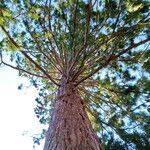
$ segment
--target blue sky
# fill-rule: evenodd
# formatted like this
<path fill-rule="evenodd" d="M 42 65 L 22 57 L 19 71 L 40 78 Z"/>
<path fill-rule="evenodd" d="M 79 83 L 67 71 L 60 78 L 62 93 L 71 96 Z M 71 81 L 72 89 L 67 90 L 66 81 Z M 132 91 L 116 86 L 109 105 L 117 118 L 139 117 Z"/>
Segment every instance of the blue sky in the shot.
<path fill-rule="evenodd" d="M 26 88 L 22 90 L 18 90 L 17 87 L 22 83 L 26 85 L 30 84 L 28 80 L 24 78 L 18 77 L 17 71 L 7 67 L 0 67 L 0 122 L 1 120 L 0 127 L 0 149 L 3 150 L 33 150 L 32 134 L 33 135 L 41 132 L 42 127 L 35 116 L 33 108 L 35 107 L 35 100 L 34 100 L 37 94 L 36 90 L 32 87 Z M 41 146 L 36 146 L 35 150 L 40 150 L 44 147 L 42 143 Z"/>

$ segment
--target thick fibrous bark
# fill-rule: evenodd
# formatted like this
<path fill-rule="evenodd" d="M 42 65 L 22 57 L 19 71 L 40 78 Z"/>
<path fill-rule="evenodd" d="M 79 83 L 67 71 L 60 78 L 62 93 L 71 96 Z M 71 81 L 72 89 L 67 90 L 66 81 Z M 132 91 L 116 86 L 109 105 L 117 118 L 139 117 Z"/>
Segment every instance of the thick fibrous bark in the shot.
<path fill-rule="evenodd" d="M 67 84 L 61 85 L 58 92 L 58 96 L 55 103 L 54 110 L 48 131 L 45 143 L 44 150 L 101 150 L 100 144 L 96 135 L 87 116 L 83 102 L 80 97 L 78 92 L 73 83 L 69 83 Z"/>

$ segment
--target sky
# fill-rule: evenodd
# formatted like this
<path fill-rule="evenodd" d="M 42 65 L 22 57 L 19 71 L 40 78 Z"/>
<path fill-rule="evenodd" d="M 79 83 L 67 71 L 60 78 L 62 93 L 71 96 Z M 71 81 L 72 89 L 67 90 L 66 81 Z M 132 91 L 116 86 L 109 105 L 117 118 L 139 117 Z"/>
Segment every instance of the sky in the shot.
<path fill-rule="evenodd" d="M 33 150 L 33 145 L 32 136 L 41 132 L 42 126 L 38 121 L 33 110 L 35 106 L 36 105 L 35 100 L 37 93 L 36 89 L 32 87 L 21 89 L 23 90 L 18 90 L 18 86 L 22 83 L 25 85 L 29 85 L 30 84 L 28 80 L 24 78 L 18 77 L 18 75 L 17 71 L 12 69 L 8 67 L 0 67 L 0 149 L 3 150 Z M 40 146 L 36 146 L 34 150 L 42 150 L 43 148 L 43 141 Z"/>

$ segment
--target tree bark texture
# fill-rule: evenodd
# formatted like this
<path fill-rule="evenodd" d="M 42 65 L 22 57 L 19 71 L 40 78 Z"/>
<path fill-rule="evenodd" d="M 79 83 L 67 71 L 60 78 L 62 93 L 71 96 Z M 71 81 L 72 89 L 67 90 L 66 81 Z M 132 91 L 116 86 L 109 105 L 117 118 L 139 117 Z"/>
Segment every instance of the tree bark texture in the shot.
<path fill-rule="evenodd" d="M 68 83 L 66 84 L 62 84 L 59 89 L 58 91 L 58 95 L 56 99 L 54 109 L 47 134 L 44 147 L 44 150 L 102 150 L 102 149 L 98 140 L 98 138 L 95 133 L 88 118 L 87 114 L 85 110 L 84 104 L 78 92 L 73 83 Z"/>

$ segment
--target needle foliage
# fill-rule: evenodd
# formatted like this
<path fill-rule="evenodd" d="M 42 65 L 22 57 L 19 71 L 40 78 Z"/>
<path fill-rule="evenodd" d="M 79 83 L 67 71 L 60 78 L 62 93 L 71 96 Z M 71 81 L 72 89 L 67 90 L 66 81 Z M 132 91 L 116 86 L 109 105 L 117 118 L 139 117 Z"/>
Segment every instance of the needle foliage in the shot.
<path fill-rule="evenodd" d="M 39 90 L 39 97 L 36 99 L 37 105 L 35 112 L 41 123 L 47 124 L 50 119 L 49 113 L 52 111 L 54 100 L 61 82 L 62 77 L 67 79 L 67 82 L 74 82 L 78 88 L 81 96 L 85 103 L 87 112 L 93 126 L 96 131 L 103 146 L 107 150 L 125 150 L 129 149 L 146 150 L 150 147 L 150 114 L 149 116 L 150 108 L 150 51 L 149 47 L 150 35 L 150 19 L 149 2 L 145 0 L 55 0 L 0 0 L 0 22 L 1 36 L 0 40 L 1 60 L 1 65 L 5 65 L 18 70 L 20 76 L 24 76 L 30 79 L 32 84 Z M 17 65 L 8 64 L 3 58 L 3 51 L 11 52 L 10 59 Z M 45 133 L 45 129 L 42 134 L 39 138 L 43 138 Z M 37 143 L 39 142 L 38 137 L 33 139 Z"/>

